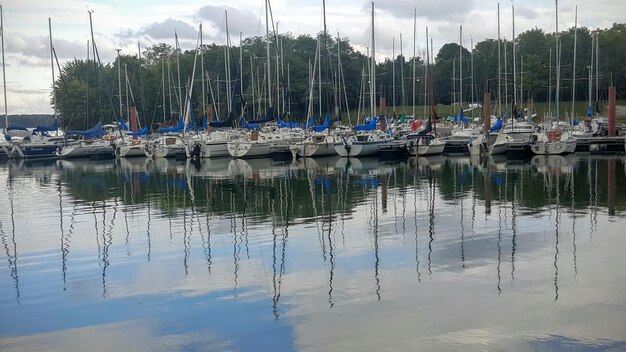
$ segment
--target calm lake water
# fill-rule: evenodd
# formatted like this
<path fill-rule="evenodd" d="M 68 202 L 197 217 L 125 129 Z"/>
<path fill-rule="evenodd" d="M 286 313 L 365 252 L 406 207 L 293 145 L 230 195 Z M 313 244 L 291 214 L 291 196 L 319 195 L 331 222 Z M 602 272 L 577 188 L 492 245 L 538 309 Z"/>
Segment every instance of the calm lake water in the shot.
<path fill-rule="evenodd" d="M 220 160 L 197 163 L 161 160 L 69 161 L 0 164 L 0 351 L 199 351 L 210 350 L 243 351 L 391 350 L 458 351 L 492 350 L 543 351 L 626 351 L 626 160 L 623 156 L 607 157 L 568 156 L 514 163 L 492 160 L 479 165 L 466 158 L 422 158 L 397 161 L 322 159 L 284 163 L 267 160 Z"/>

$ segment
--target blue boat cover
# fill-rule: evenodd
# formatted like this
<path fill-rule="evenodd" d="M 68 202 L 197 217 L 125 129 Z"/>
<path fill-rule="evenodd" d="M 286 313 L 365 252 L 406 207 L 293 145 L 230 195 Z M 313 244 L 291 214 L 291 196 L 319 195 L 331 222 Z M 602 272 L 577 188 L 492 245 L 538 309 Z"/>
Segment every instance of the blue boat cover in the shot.
<path fill-rule="evenodd" d="M 165 127 L 159 129 L 159 132 L 162 133 L 172 133 L 182 131 L 184 127 L 184 122 L 182 117 L 179 117 L 179 119 L 177 125 L 174 126 L 169 128 Z"/>
<path fill-rule="evenodd" d="M 147 126 L 143 128 L 142 129 L 135 132 L 127 132 L 127 135 L 132 136 L 142 136 L 148 134 L 149 130 Z"/>
<path fill-rule="evenodd" d="M 36 126 L 36 129 L 35 127 L 34 132 L 47 132 L 54 131 L 58 130 L 58 121 L 55 119 L 52 125 L 48 126 Z"/>
<path fill-rule="evenodd" d="M 85 130 L 70 130 L 66 131 L 66 135 L 80 135 L 85 137 L 86 138 L 95 138 L 104 135 L 104 131 L 102 129 L 102 122 L 98 120 L 98 123 L 93 127 L 89 129 Z"/>
<path fill-rule="evenodd" d="M 364 124 L 355 126 L 352 128 L 356 131 L 371 131 L 376 129 L 376 118 L 371 118 Z"/>
<path fill-rule="evenodd" d="M 326 114 L 324 123 L 321 125 L 316 126 L 312 126 L 312 130 L 316 132 L 321 132 L 329 128 L 330 126 L 330 115 L 328 114 Z M 375 123 L 374 124 L 375 126 Z"/>
<path fill-rule="evenodd" d="M 501 129 L 503 125 L 502 119 L 500 118 L 498 118 L 494 124 L 490 127 L 489 132 L 495 132 Z"/>
<path fill-rule="evenodd" d="M 121 117 L 119 123 L 119 127 L 121 130 L 125 130 L 125 131 L 129 130 L 129 127 L 127 123 L 123 117 Z"/>

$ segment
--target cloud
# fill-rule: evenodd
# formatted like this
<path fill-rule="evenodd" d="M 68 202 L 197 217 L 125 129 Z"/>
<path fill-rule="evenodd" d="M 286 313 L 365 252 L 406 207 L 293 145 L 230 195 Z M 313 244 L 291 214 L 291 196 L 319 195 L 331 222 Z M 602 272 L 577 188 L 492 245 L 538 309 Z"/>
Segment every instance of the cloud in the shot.
<path fill-rule="evenodd" d="M 140 36 L 144 36 L 156 40 L 171 40 L 174 36 L 174 30 L 177 33 L 179 38 L 192 40 L 196 38 L 198 34 L 198 30 L 186 22 L 176 19 L 168 18 L 160 22 L 154 22 L 136 31 L 128 30 L 118 33 L 118 36 L 122 38 L 135 38 Z"/>
<path fill-rule="evenodd" d="M 204 20 L 208 21 L 216 30 L 220 34 L 225 34 L 226 30 L 225 25 L 225 15 L 224 11 L 228 11 L 228 16 L 229 32 L 231 33 L 231 37 L 235 34 L 242 32 L 244 36 L 253 35 L 257 34 L 260 19 L 248 9 L 240 9 L 229 7 L 214 6 L 209 5 L 199 8 L 196 15 Z"/>
<path fill-rule="evenodd" d="M 531 8 L 520 6 L 521 7 L 516 7 L 516 16 L 530 20 L 535 19 L 539 16 L 538 12 Z"/>
<path fill-rule="evenodd" d="M 375 8 L 388 12 L 393 15 L 402 18 L 413 17 L 414 9 L 417 9 L 417 17 L 426 18 L 430 20 L 455 20 L 460 19 L 469 14 L 475 8 L 474 0 L 437 0 L 439 1 L 423 0 L 414 1 L 410 0 L 391 0 L 374 4 Z"/>

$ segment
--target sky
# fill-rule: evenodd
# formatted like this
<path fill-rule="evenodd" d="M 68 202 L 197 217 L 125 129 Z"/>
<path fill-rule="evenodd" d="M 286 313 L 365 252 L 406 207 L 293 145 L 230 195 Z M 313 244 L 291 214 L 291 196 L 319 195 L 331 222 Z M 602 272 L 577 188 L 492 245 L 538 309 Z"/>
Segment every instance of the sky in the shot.
<path fill-rule="evenodd" d="M 124 55 L 137 55 L 139 42 L 143 49 L 155 43 L 165 42 L 173 45 L 175 29 L 183 50 L 195 48 L 199 24 L 203 23 L 203 36 L 206 43 L 225 43 L 224 13 L 227 9 L 232 44 L 238 45 L 240 32 L 245 36 L 263 35 L 265 31 L 265 0 L 212 1 L 182 0 L 175 1 L 151 0 L 110 0 L 90 1 L 57 0 L 52 2 L 37 0 L 4 0 L 3 4 L 7 103 L 8 114 L 52 113 L 50 98 L 52 75 L 51 71 L 48 17 L 52 23 L 52 40 L 60 63 L 87 56 L 87 42 L 90 38 L 89 15 L 88 10 L 92 12 L 94 36 L 102 62 L 112 62 L 115 58 L 117 48 Z M 459 26 L 463 25 L 463 45 L 468 48 L 472 42 L 497 37 L 497 0 L 386 0 L 375 4 L 376 58 L 380 60 L 392 56 L 392 42 L 395 37 L 396 56 L 399 51 L 399 37 L 402 32 L 404 56 L 411 57 L 413 50 L 413 14 L 416 13 L 416 52 L 425 52 L 425 29 L 427 25 L 436 50 L 446 42 L 459 42 Z M 371 3 L 366 1 L 326 0 L 326 18 L 328 31 L 335 37 L 338 31 L 342 37 L 348 37 L 355 48 L 365 53 L 368 45 L 371 28 Z M 559 4 L 559 28 L 564 29 L 574 26 L 575 8 L 578 4 L 578 25 L 593 28 L 608 28 L 614 23 L 626 23 L 626 0 L 561 0 Z M 512 36 L 512 15 L 511 6 L 515 6 L 515 33 L 538 27 L 549 33 L 555 31 L 555 2 L 547 0 L 500 1 L 502 36 L 508 38 Z M 298 34 L 314 34 L 322 30 L 322 1 L 272 0 L 271 5 L 274 21 L 278 23 L 278 31 Z M 1 112 L 4 113 L 4 101 L 0 100 Z"/>

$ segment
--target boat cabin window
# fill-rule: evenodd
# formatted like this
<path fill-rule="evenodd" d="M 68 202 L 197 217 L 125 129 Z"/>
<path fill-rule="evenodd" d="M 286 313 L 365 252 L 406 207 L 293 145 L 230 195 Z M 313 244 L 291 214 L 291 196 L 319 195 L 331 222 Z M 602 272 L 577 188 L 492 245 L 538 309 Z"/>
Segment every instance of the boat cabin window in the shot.
<path fill-rule="evenodd" d="M 358 135 L 356 136 L 356 140 L 360 142 L 364 142 L 368 141 L 368 138 L 369 136 L 365 134 L 361 134 L 363 135 Z"/>

